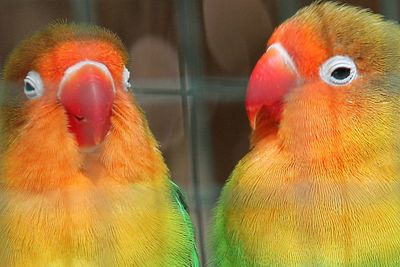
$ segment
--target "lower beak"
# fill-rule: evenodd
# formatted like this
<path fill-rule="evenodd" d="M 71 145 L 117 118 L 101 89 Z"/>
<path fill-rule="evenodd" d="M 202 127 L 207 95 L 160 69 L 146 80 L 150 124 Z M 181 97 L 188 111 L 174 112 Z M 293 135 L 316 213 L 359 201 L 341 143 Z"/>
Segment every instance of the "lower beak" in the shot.
<path fill-rule="evenodd" d="M 106 66 L 97 62 L 86 61 L 77 64 L 71 67 L 66 71 L 59 90 L 59 98 L 66 111 L 69 122 L 69 130 L 75 135 L 77 142 L 80 147 L 87 148 L 93 147 L 103 142 L 111 127 L 111 123 L 112 107 L 114 99 L 114 85 L 112 77 Z"/>

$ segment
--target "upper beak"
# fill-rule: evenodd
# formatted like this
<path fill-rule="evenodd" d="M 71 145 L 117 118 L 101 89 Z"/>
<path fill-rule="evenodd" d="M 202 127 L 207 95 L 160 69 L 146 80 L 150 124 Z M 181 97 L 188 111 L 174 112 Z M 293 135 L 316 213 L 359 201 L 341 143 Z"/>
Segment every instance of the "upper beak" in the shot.
<path fill-rule="evenodd" d="M 93 147 L 101 143 L 105 138 L 111 127 L 111 120 L 113 101 L 114 103 L 115 89 L 113 79 L 109 71 L 105 65 L 94 61 L 82 61 L 68 68 L 61 82 L 58 94 L 60 100 L 66 111 L 69 121 L 69 130 L 75 135 L 77 142 L 80 147 L 88 148 Z"/>
<path fill-rule="evenodd" d="M 252 130 L 256 128 L 256 119 L 258 114 L 261 110 L 267 112 L 269 117 L 273 120 L 277 122 L 280 120 L 284 98 L 285 96 L 291 88 L 295 87 L 298 82 L 298 76 L 296 68 L 293 61 L 284 48 L 278 43 L 271 45 L 257 63 L 251 75 L 247 89 L 246 102 L 246 109 Z"/>

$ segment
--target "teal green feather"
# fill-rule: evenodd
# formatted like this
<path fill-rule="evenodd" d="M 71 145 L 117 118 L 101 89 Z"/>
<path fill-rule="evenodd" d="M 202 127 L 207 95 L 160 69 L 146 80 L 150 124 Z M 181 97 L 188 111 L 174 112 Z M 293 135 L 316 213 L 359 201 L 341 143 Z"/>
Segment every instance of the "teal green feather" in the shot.
<path fill-rule="evenodd" d="M 191 241 L 193 244 L 192 256 L 191 261 L 191 267 L 198 267 L 200 266 L 198 253 L 197 250 L 195 239 L 195 233 L 193 225 L 191 219 L 189 215 L 188 207 L 187 203 L 186 198 L 183 193 L 178 186 L 174 182 L 170 180 L 171 188 L 173 193 L 174 201 L 178 206 L 180 212 L 190 234 L 187 236 L 190 236 L 192 240 Z"/>

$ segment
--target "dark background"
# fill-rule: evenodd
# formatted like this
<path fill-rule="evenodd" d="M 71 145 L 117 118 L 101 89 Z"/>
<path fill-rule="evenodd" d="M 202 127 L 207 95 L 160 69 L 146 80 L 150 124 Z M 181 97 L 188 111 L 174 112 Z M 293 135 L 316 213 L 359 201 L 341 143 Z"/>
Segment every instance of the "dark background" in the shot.
<path fill-rule="evenodd" d="M 62 20 L 70 22 L 83 22 L 96 24 L 109 28 L 120 36 L 129 51 L 131 58 L 130 67 L 135 95 L 144 109 L 153 132 L 159 141 L 173 178 L 188 193 L 193 221 L 196 223 L 203 262 L 208 262 L 205 240 L 209 234 L 209 225 L 213 207 L 222 186 L 237 162 L 248 150 L 249 127 L 244 107 L 245 90 L 248 77 L 259 56 L 263 53 L 267 40 L 275 27 L 301 7 L 313 2 L 302 0 L 151 0 L 0 0 L 0 67 L 11 50 L 20 40 L 49 23 Z M 400 2 L 396 0 L 368 1 L 341 1 L 368 8 L 397 20 L 400 13 Z"/>

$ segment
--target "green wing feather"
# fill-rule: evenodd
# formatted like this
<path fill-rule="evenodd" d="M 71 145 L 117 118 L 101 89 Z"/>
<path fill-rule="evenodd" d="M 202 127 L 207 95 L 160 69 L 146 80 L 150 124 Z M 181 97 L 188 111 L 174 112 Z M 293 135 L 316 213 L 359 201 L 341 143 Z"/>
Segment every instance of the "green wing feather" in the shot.
<path fill-rule="evenodd" d="M 197 251 L 196 243 L 195 238 L 195 233 L 193 225 L 191 219 L 189 215 L 188 207 L 185 196 L 178 186 L 174 182 L 170 180 L 170 182 L 173 194 L 174 201 L 176 202 L 182 215 L 183 219 L 186 223 L 189 232 L 192 239 L 193 247 L 191 261 L 191 267 L 200 267 L 199 258 Z"/>

